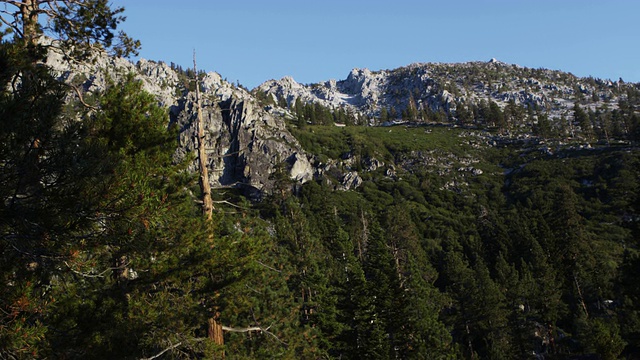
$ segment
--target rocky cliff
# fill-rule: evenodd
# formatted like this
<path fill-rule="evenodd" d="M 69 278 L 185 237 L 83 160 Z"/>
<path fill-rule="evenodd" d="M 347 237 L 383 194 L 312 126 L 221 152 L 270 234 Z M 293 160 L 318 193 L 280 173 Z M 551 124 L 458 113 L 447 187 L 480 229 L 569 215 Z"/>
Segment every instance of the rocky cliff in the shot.
<path fill-rule="evenodd" d="M 201 82 L 202 106 L 205 121 L 206 147 L 209 158 L 210 182 L 213 188 L 230 187 L 240 188 L 254 196 L 269 192 L 275 181 L 269 177 L 280 167 L 288 171 L 292 181 L 305 182 L 313 178 L 314 170 L 306 154 L 297 141 L 286 128 L 282 113 L 275 111 L 269 112 L 260 106 L 248 92 L 222 79 L 219 74 L 212 72 L 205 75 Z M 177 161 L 196 151 L 195 93 L 184 86 L 185 76 L 164 63 L 142 60 L 134 64 L 126 60 L 99 55 L 92 64 L 76 64 L 68 62 L 52 51 L 47 63 L 58 72 L 59 77 L 76 86 L 86 94 L 99 93 L 107 86 L 109 78 L 116 80 L 129 73 L 134 73 L 136 78 L 143 82 L 145 89 L 156 96 L 160 105 L 169 109 L 167 123 L 178 124 L 180 131 L 179 139 L 180 145 L 175 154 Z M 195 159 L 190 166 L 190 170 L 197 171 Z"/>
<path fill-rule="evenodd" d="M 245 91 L 234 87 L 221 79 L 217 73 L 208 73 L 203 80 L 202 107 L 205 124 L 206 147 L 209 159 L 210 181 L 213 187 L 240 187 L 254 193 L 268 192 L 273 184 L 271 176 L 281 164 L 289 171 L 292 180 L 303 182 L 310 180 L 313 176 L 313 169 L 310 165 L 306 155 L 295 138 L 287 131 L 283 117 L 271 114 L 259 106 L 255 100 Z M 171 109 L 171 119 L 180 126 L 180 147 L 177 151 L 177 157 L 182 158 L 195 150 L 196 129 L 195 120 L 197 115 L 194 111 L 195 103 L 195 96 L 193 92 L 187 92 Z M 192 170 L 196 170 L 194 162 Z"/>

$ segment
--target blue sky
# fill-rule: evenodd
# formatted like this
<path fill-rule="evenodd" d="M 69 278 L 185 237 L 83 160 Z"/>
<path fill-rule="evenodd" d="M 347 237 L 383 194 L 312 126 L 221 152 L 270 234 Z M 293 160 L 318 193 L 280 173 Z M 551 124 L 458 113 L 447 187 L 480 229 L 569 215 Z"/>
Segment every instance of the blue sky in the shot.
<path fill-rule="evenodd" d="M 111 0 L 113 6 L 125 6 L 127 19 L 121 29 L 143 42 L 139 57 L 192 67 L 193 49 L 197 54 L 198 68 L 207 71 L 216 71 L 228 80 L 252 88 L 267 80 L 290 76 L 302 83 L 311 83 L 334 79 L 344 79 L 352 68 L 391 69 L 417 62 L 448 62 L 487 61 L 492 58 L 528 67 L 561 70 L 581 76 L 640 82 L 640 0 L 392 0 L 140 0 Z"/>

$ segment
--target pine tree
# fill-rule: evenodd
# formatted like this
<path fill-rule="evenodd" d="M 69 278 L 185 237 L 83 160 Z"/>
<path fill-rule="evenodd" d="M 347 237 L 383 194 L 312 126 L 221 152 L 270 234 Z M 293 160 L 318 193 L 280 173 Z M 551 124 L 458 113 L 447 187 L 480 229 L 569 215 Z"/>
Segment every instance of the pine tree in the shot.
<path fill-rule="evenodd" d="M 4 313 L 12 315 L 0 317 L 0 353 L 19 358 L 28 356 L 37 357 L 47 348 L 41 342 L 47 332 L 47 325 L 42 319 L 42 314 L 49 311 L 52 298 L 44 289 L 50 282 L 51 271 L 56 268 L 52 261 L 61 250 L 58 237 L 64 238 L 71 228 L 88 228 L 86 218 L 77 218 L 73 212 L 69 214 L 63 210 L 79 196 L 72 185 L 62 186 L 70 176 L 57 175 L 56 162 L 67 162 L 71 159 L 59 160 L 48 155 L 55 152 L 63 153 L 72 151 L 74 146 L 64 140 L 75 139 L 76 128 L 57 133 L 52 130 L 58 126 L 62 107 L 63 88 L 43 69 L 34 67 L 25 61 L 24 48 L 10 43 L 1 43 L 0 48 L 0 77 L 1 82 L 0 101 L 0 163 L 0 219 L 0 272 L 3 290 L 0 294 L 0 305 Z M 11 84 L 18 72 L 26 67 L 38 77 L 27 86 L 12 89 Z M 40 183 L 39 178 L 57 178 L 62 181 Z M 39 165 L 43 155 L 47 155 L 48 166 Z M 90 169 L 80 166 L 75 170 L 80 173 Z M 84 209 L 80 207 L 76 210 L 82 213 Z"/>
<path fill-rule="evenodd" d="M 444 358 L 455 355 L 451 339 L 444 325 L 440 322 L 439 317 L 444 298 L 433 285 L 438 274 L 431 266 L 426 254 L 421 246 L 418 232 L 407 210 L 408 204 L 399 204 L 388 209 L 383 223 L 386 230 L 387 246 L 393 259 L 398 288 L 393 303 L 393 307 L 396 315 L 391 318 L 389 325 L 389 331 L 392 335 L 392 344 L 397 358 Z"/>
<path fill-rule="evenodd" d="M 363 265 L 366 282 L 363 284 L 364 288 L 358 290 L 358 296 L 355 323 L 355 327 L 357 334 L 357 346 L 360 352 L 359 357 L 363 359 L 386 359 L 391 358 L 394 351 L 390 339 L 391 323 L 397 314 L 397 310 L 394 305 L 399 291 L 397 272 L 394 266 L 395 261 L 387 248 L 386 243 L 378 224 L 372 224 L 367 253 Z"/>
<path fill-rule="evenodd" d="M 474 119 L 472 111 L 470 111 L 468 107 L 462 102 L 457 102 L 456 105 L 456 114 L 458 119 L 461 124 L 467 125 L 472 123 Z"/>
<path fill-rule="evenodd" d="M 621 309 L 617 313 L 621 334 L 628 344 L 628 351 L 631 353 L 637 353 L 640 349 L 640 290 L 637 285 L 636 279 L 640 271 L 640 257 L 636 251 L 626 250 L 617 281 L 621 305 Z"/>
<path fill-rule="evenodd" d="M 584 137 L 588 140 L 592 139 L 593 135 L 593 127 L 588 115 L 580 106 L 577 102 L 574 104 L 573 111 L 574 121 L 579 125 L 582 131 Z"/>
<path fill-rule="evenodd" d="M 491 278 L 487 267 L 481 259 L 477 259 L 475 264 L 471 266 L 461 253 L 459 244 L 453 243 L 449 244 L 444 259 L 443 280 L 448 294 L 452 297 L 453 303 L 448 319 L 453 328 L 454 337 L 465 349 L 464 353 L 469 357 L 512 358 L 514 354 L 513 344 L 507 331 L 508 317 L 504 296 L 496 284 Z"/>
<path fill-rule="evenodd" d="M 19 343 L 9 341 L 4 352 L 17 354 L 25 349 L 32 354 L 85 354 L 90 350 L 95 357 L 118 357 L 149 353 L 163 348 L 168 332 L 188 339 L 195 336 L 193 324 L 176 321 L 157 328 L 143 324 L 160 325 L 160 315 L 144 316 L 142 322 L 135 316 L 150 309 L 145 304 L 168 301 L 172 290 L 168 279 L 162 281 L 158 271 L 174 271 L 181 253 L 169 255 L 165 251 L 174 246 L 180 247 L 191 238 L 180 229 L 190 228 L 197 234 L 197 226 L 186 224 L 192 201 L 182 190 L 189 180 L 172 161 L 177 135 L 167 129 L 165 111 L 157 107 L 155 99 L 141 90 L 141 84 L 130 79 L 121 84 L 110 84 L 94 110 L 80 114 L 85 118 L 81 122 L 63 117 L 60 84 L 41 73 L 31 81 L 29 88 L 2 95 L 2 138 L 18 142 L 10 149 L 11 141 L 2 142 L 2 160 L 18 166 L 3 168 L 3 198 L 11 205 L 2 209 L 3 218 L 10 220 L 2 225 L 2 257 L 13 265 L 2 268 L 2 276 L 16 285 L 2 302 L 7 305 L 26 298 L 38 312 L 21 311 L 28 325 Z M 192 301 L 177 301 L 185 307 L 174 308 L 172 313 L 180 318 L 200 306 Z M 2 331 L 2 337 L 9 339 L 12 327 L 18 324 L 12 320 Z M 36 101 L 29 112 L 19 111 L 27 100 Z M 28 171 L 36 171 L 37 183 L 24 178 Z M 23 167 L 17 159 L 29 158 L 30 154 L 39 158 L 37 162 L 28 159 Z M 32 139 L 38 139 L 42 145 L 34 149 Z M 29 127 L 11 126 L 27 122 L 34 122 Z M 34 163 L 39 164 L 37 169 L 29 168 Z M 42 92 L 34 97 L 32 91 Z"/>
<path fill-rule="evenodd" d="M 387 108 L 383 106 L 380 111 L 380 122 L 383 123 L 389 121 L 389 114 Z"/>
<path fill-rule="evenodd" d="M 563 273 L 564 288 L 569 290 L 569 300 L 574 316 L 589 316 L 588 301 L 587 296 L 597 294 L 592 277 L 595 260 L 593 256 L 592 248 L 589 244 L 588 234 L 583 224 L 583 218 L 577 211 L 577 198 L 570 186 L 562 185 L 555 192 L 554 210 L 550 223 L 556 237 L 556 247 Z"/>
<path fill-rule="evenodd" d="M 487 119 L 491 123 L 501 131 L 507 130 L 507 125 L 504 114 L 498 104 L 493 101 L 489 101 Z"/>
<path fill-rule="evenodd" d="M 80 60 L 92 55 L 90 50 L 94 44 L 99 44 L 105 49 L 110 50 L 112 55 L 123 56 L 136 54 L 141 42 L 132 39 L 123 32 L 115 33 L 117 26 L 125 20 L 122 7 L 112 9 L 107 0 L 54 0 L 50 1 L 32 0 L 2 0 L 5 7 L 14 8 L 0 14 L 0 25 L 10 28 L 19 41 L 27 50 L 26 58 L 30 61 L 35 62 L 41 58 L 42 54 L 36 41 L 44 34 L 62 42 L 53 44 L 69 58 Z"/>

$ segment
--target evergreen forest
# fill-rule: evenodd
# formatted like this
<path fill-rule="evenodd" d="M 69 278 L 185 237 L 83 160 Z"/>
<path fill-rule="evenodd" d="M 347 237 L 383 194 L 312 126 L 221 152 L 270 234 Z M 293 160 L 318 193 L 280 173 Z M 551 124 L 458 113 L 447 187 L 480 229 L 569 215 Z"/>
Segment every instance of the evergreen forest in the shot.
<path fill-rule="evenodd" d="M 627 138 L 615 142 L 595 129 L 589 147 L 568 145 L 544 152 L 537 147 L 552 137 L 547 127 L 536 134 L 536 144 L 508 137 L 488 109 L 482 116 L 469 112 L 469 123 L 483 120 L 483 126 L 452 126 L 445 115 L 445 125 L 358 126 L 357 115 L 294 102 L 288 129 L 319 164 L 344 158 L 363 180 L 356 189 L 342 190 L 335 186 L 339 174 L 328 172 L 301 185 L 290 178 L 284 161 L 272 175 L 276 189 L 255 200 L 236 188 L 213 189 L 211 218 L 202 215 L 203 186 L 187 166 L 196 154 L 180 162 L 174 158 L 179 129 L 168 125 L 168 113 L 133 75 L 110 81 L 102 93 L 83 96 L 77 87 L 60 80 L 43 61 L 51 49 L 36 39 L 46 30 L 64 40 L 61 50 L 76 62 L 89 61 L 95 46 L 120 57 L 135 53 L 140 44 L 114 29 L 125 19 L 104 0 L 60 0 L 48 2 L 25 0 L 0 3 L 23 3 L 23 12 L 16 13 L 15 27 L 2 25 L 0 49 L 0 359 L 599 359 L 634 359 L 640 356 L 640 162 L 638 108 L 640 97 L 629 98 L 624 109 L 606 119 Z M 24 9 L 51 17 L 45 30 Z"/>

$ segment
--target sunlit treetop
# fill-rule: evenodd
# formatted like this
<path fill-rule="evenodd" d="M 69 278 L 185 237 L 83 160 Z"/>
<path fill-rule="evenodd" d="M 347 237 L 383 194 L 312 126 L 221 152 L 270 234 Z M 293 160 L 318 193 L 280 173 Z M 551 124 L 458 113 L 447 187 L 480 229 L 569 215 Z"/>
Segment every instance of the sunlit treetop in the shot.
<path fill-rule="evenodd" d="M 27 46 L 33 46 L 42 35 L 52 38 L 67 57 L 71 59 L 85 59 L 93 49 L 104 49 L 112 55 L 121 56 L 137 55 L 137 51 L 140 46 L 140 42 L 131 38 L 123 32 L 117 30 L 118 25 L 126 20 L 123 7 L 112 8 L 106 0 L 0 0 L 0 36 L 3 38 L 10 34 L 13 35 L 13 41 L 22 42 Z"/>

